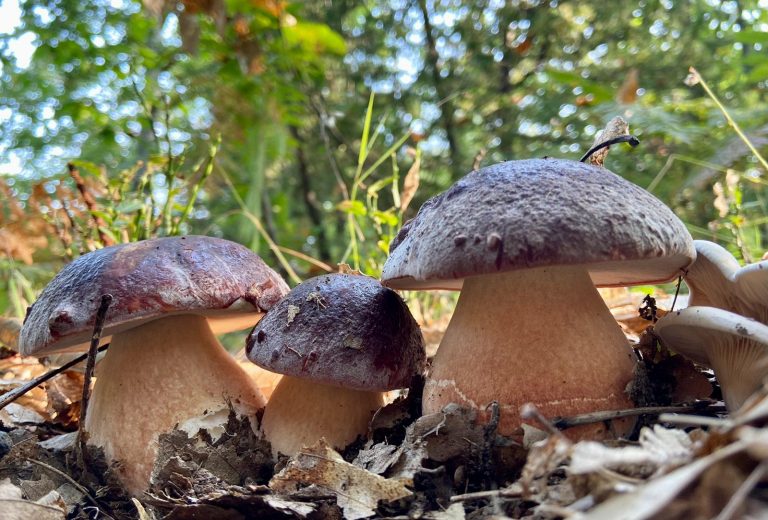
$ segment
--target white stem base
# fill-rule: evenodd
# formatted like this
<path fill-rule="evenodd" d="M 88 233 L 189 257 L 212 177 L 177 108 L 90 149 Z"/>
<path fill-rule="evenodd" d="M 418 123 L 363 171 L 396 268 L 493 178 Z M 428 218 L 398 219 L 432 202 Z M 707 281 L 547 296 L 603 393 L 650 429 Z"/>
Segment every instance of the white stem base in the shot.
<path fill-rule="evenodd" d="M 374 412 L 383 405 L 383 397 L 381 392 L 370 392 L 348 389 L 315 383 L 307 380 L 288 376 L 283 376 L 274 391 L 265 410 L 261 427 L 272 446 L 273 454 L 282 453 L 293 457 L 302 447 L 313 445 L 322 437 L 333 447 L 339 450 L 343 449 L 361 435 L 365 435 Z"/>
<path fill-rule="evenodd" d="M 103 447 L 108 460 L 120 461 L 119 475 L 129 493 L 139 494 L 147 488 L 158 447 L 158 434 L 170 431 L 179 423 L 202 416 L 211 416 L 217 413 L 226 421 L 226 413 L 220 413 L 231 403 L 238 413 L 252 415 L 266 403 L 250 379 L 218 342 L 203 317 L 192 315 L 176 315 L 152 321 L 144 325 L 113 336 L 109 350 L 97 370 L 97 379 L 89 405 L 85 426 L 91 444 Z"/>
<path fill-rule="evenodd" d="M 624 391 L 633 374 L 634 358 L 624 335 L 597 292 L 587 272 L 575 267 L 532 269 L 466 278 L 456 309 L 436 355 L 424 391 L 424 413 L 435 413 L 451 402 L 476 409 L 483 421 L 487 416 L 487 406 L 496 399 L 501 405 L 500 433 L 507 435 L 519 434 L 521 423 L 519 409 L 524 403 L 533 402 L 546 417 L 571 415 L 602 410 L 628 408 L 633 406 Z M 586 435 L 600 436 L 603 432 L 592 431 Z"/>

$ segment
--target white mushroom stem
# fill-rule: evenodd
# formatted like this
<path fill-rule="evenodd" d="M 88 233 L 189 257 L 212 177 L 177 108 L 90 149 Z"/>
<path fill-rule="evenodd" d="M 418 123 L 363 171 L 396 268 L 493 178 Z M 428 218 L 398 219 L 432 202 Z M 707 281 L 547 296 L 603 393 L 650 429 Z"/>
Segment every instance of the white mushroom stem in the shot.
<path fill-rule="evenodd" d="M 711 365 L 720 385 L 726 407 L 730 411 L 736 411 L 746 402 L 748 398 L 762 387 L 763 381 L 768 375 L 768 346 L 757 342 L 747 337 L 740 337 L 734 335 L 728 338 L 715 339 L 711 344 L 705 347 L 709 355 Z"/>
<path fill-rule="evenodd" d="M 271 444 L 275 457 L 279 453 L 291 456 L 297 453 L 302 447 L 314 445 L 322 436 L 332 446 L 339 450 L 343 449 L 359 436 L 364 436 L 367 432 L 369 423 L 375 411 L 384 404 L 382 392 L 356 390 L 321 384 L 305 379 L 288 376 L 283 376 L 274 391 L 265 410 L 261 427 Z"/>
<path fill-rule="evenodd" d="M 466 278 L 456 309 L 436 355 L 425 388 L 423 405 L 425 414 L 438 412 L 448 403 L 453 402 L 476 409 L 481 415 L 487 414 L 488 405 L 495 400 L 501 404 L 500 433 L 510 435 L 521 425 L 519 410 L 524 403 L 532 402 L 548 417 L 569 415 L 602 410 L 627 408 L 633 405 L 623 391 L 633 375 L 634 359 L 625 337 L 601 298 L 585 269 L 578 267 L 554 267 L 521 270 Z"/>
<path fill-rule="evenodd" d="M 264 406 L 265 401 L 251 380 L 219 343 L 211 331 L 205 318 L 197 315 L 175 315 L 153 321 L 113 336 L 107 354 L 97 369 L 97 379 L 89 405 L 85 426 L 91 444 L 103 447 L 107 460 L 120 461 L 119 474 L 127 490 L 133 494 L 139 494 L 147 488 L 158 447 L 157 441 L 160 433 L 171 431 L 178 424 L 189 420 L 188 428 L 201 416 L 226 421 L 229 402 L 238 413 L 251 415 Z M 212 425 L 210 420 L 196 423 Z"/>

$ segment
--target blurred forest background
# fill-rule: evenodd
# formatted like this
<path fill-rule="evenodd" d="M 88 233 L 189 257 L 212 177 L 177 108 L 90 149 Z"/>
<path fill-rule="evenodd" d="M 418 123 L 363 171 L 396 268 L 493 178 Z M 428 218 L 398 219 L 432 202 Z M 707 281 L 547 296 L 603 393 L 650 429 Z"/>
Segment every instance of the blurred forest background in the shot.
<path fill-rule="evenodd" d="M 656 194 L 676 211 L 696 237 L 717 240 L 745 261 L 761 259 L 768 217 L 767 169 L 756 151 L 768 150 L 768 4 L 767 0 L 519 1 L 394 0 L 290 2 L 279 0 L 2 0 L 0 52 L 0 315 L 23 317 L 26 306 L 64 262 L 102 245 L 171 234 L 194 233 L 223 236 L 247 244 L 294 281 L 344 262 L 375 275 L 385 259 L 389 240 L 425 199 L 441 191 L 474 167 L 511 159 L 551 156 L 579 159 L 611 116 L 622 115 L 642 144 L 635 149 L 619 145 L 605 166 Z M 757 149 L 752 151 L 729 124 L 718 99 Z M 692 65 L 707 83 L 685 80 Z"/>

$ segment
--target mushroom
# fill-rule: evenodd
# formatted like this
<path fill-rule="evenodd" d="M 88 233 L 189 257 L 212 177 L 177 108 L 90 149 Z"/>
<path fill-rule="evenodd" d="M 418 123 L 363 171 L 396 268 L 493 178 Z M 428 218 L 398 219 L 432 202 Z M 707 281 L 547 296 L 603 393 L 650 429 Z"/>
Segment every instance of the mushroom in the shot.
<path fill-rule="evenodd" d="M 262 428 L 275 453 L 294 454 L 304 446 L 310 445 L 322 438 L 340 450 L 366 432 L 373 413 L 383 405 L 383 392 L 408 386 L 414 375 L 421 373 L 425 363 L 424 343 L 418 325 L 399 295 L 368 276 L 345 274 L 330 274 L 309 279 L 297 286 L 260 321 L 248 337 L 246 349 L 250 360 L 267 370 L 284 374 L 274 391 L 264 412 Z"/>
<path fill-rule="evenodd" d="M 768 374 L 768 326 L 750 318 L 715 307 L 697 306 L 667 314 L 654 325 L 654 331 L 668 348 L 685 356 L 695 362 L 712 368 L 721 387 L 724 400 L 729 411 L 733 412 L 739 409 L 751 395 L 761 388 L 764 380 Z"/>
<path fill-rule="evenodd" d="M 28 312 L 20 336 L 20 353 L 39 356 L 51 353 L 87 350 L 101 296 L 110 293 L 114 300 L 107 313 L 102 342 L 111 344 L 97 371 L 97 379 L 89 405 L 85 426 L 89 443 L 102 447 L 108 460 L 119 461 L 118 473 L 127 490 L 135 495 L 147 488 L 156 453 L 158 434 L 172 430 L 176 425 L 193 433 L 197 426 L 213 427 L 226 420 L 230 404 L 238 413 L 250 416 L 266 404 L 255 385 L 217 341 L 213 333 L 242 329 L 251 326 L 289 290 L 285 282 L 253 252 L 238 244 L 218 238 L 191 236 L 154 239 L 109 247 L 85 254 L 63 268 L 42 292 Z"/>
<path fill-rule="evenodd" d="M 731 311 L 757 320 L 768 325 L 768 261 L 762 261 L 741 267 L 738 261 L 724 248 L 715 243 L 703 240 L 694 241 L 697 257 L 685 276 L 685 280 L 690 290 L 689 306 L 711 306 Z"/>
<path fill-rule="evenodd" d="M 460 297 L 427 379 L 423 403 L 423 413 L 435 413 L 451 401 L 477 410 L 480 420 L 487 419 L 489 402 L 499 401 L 502 413 L 499 431 L 504 434 L 520 434 L 519 406 L 533 401 L 545 415 L 559 416 L 628 407 L 632 405 L 624 391 L 633 374 L 634 358 L 624 336 L 594 286 L 620 286 L 664 282 L 680 274 L 695 256 L 692 240 L 684 225 L 665 205 L 644 190 L 601 167 L 566 160 L 536 159 L 506 162 L 471 172 L 443 193 L 427 201 L 413 220 L 405 224 L 390 246 L 390 255 L 383 269 L 382 283 L 395 289 L 461 289 Z M 605 433 L 601 424 L 588 433 L 597 437 Z"/>

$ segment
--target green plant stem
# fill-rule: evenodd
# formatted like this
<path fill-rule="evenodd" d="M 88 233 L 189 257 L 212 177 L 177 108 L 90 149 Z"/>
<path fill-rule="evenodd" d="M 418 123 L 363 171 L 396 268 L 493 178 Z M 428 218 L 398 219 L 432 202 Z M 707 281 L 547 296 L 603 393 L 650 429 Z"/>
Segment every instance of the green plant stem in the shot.
<path fill-rule="evenodd" d="M 179 233 L 180 228 L 187 220 L 196 202 L 199 191 L 213 172 L 215 158 L 218 152 L 221 142 L 221 135 L 219 134 L 215 142 L 209 148 L 208 162 L 204 171 L 197 183 L 193 186 L 186 205 L 183 210 L 180 216 L 173 225 L 171 229 L 171 235 L 175 235 Z"/>
<path fill-rule="evenodd" d="M 690 67 L 690 73 L 694 75 L 705 91 L 714 102 L 726 119 L 729 124 L 734 130 L 760 163 L 767 172 L 768 170 L 768 162 L 759 152 L 744 133 L 736 122 L 731 116 L 725 107 L 710 88 L 704 79 L 694 67 Z"/>
<path fill-rule="evenodd" d="M 240 207 L 241 212 L 250 220 L 259 233 L 267 243 L 270 249 L 275 255 L 281 265 L 285 270 L 292 282 L 296 284 L 301 283 L 302 280 L 292 268 L 280 249 L 266 231 L 260 219 L 249 210 L 243 200 L 238 193 L 231 179 L 226 172 L 219 168 L 218 171 L 228 186 L 234 198 Z"/>

